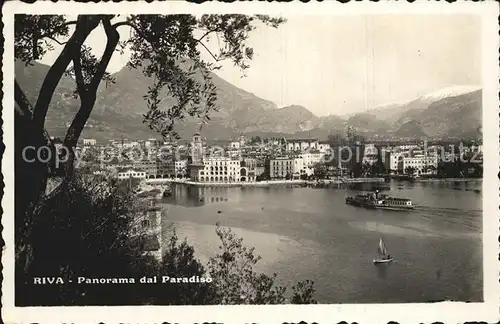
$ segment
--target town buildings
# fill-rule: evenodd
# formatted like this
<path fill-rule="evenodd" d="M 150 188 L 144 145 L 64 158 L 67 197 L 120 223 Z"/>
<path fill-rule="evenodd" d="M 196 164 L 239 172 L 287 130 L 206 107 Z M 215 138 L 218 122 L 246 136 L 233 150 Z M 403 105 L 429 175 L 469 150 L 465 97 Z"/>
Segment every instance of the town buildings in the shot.
<path fill-rule="evenodd" d="M 203 163 L 201 168 L 193 168 L 194 172 L 191 173 L 191 180 L 197 182 L 236 182 L 240 181 L 240 161 L 226 157 L 208 157 L 203 159 Z M 244 178 L 243 181 L 247 181 Z"/>
<path fill-rule="evenodd" d="M 277 157 L 266 160 L 265 164 L 265 168 L 267 176 L 271 179 L 290 179 L 293 177 L 294 169 L 294 159 L 287 157 Z"/>
<path fill-rule="evenodd" d="M 298 151 L 302 152 L 308 150 L 313 149 L 317 150 L 319 147 L 319 140 L 317 139 L 289 139 L 287 140 L 286 141 L 286 151 L 291 152 L 298 152 Z"/>
<path fill-rule="evenodd" d="M 131 179 L 146 179 L 146 172 L 145 172 L 141 170 L 127 169 L 129 170 L 119 170 L 117 174 L 117 178 L 121 180 L 133 178 Z"/>
<path fill-rule="evenodd" d="M 83 145 L 86 146 L 95 146 L 97 143 L 96 139 L 83 139 Z"/>
<path fill-rule="evenodd" d="M 318 144 L 318 148 L 319 152 L 326 154 L 331 154 L 331 145 L 326 141 L 319 141 Z"/>
<path fill-rule="evenodd" d="M 188 166 L 190 179 L 195 182 L 225 183 L 244 182 L 248 182 L 255 181 L 256 177 L 255 172 L 256 162 L 249 160 L 251 167 L 247 167 L 244 163 L 242 164 L 241 158 L 232 156 L 228 157 L 221 154 L 205 156 L 203 148 L 203 143 L 200 134 L 197 133 L 193 135 L 191 146 L 191 162 Z"/>
<path fill-rule="evenodd" d="M 266 179 L 304 179 L 316 174 L 320 178 L 340 176 L 359 176 L 360 165 L 374 165 L 380 158 L 386 169 L 377 166 L 375 174 L 391 173 L 395 174 L 430 175 L 437 174 L 438 163 L 454 161 L 462 155 L 469 158 L 482 159 L 482 146 L 473 142 L 465 146 L 452 143 L 439 144 L 435 142 L 429 148 L 426 141 L 417 144 L 379 143 L 381 142 L 345 147 L 351 150 L 351 157 L 342 155 L 342 170 L 339 161 L 333 161 L 341 153 L 335 152 L 332 156 L 332 150 L 328 142 L 312 138 L 299 139 L 265 138 L 256 145 L 254 141 L 248 142 L 244 139 L 225 141 L 218 145 L 208 146 L 199 133 L 193 135 L 191 142 L 167 142 L 166 145 L 152 138 L 147 140 L 116 140 L 107 142 L 105 146 L 98 146 L 94 139 L 86 139 L 83 146 L 76 147 L 78 151 L 84 151 L 97 158 L 85 159 L 85 165 L 95 166 L 94 171 L 101 171 L 105 174 L 122 179 L 188 178 L 196 182 L 212 182 L 216 183 L 251 182 Z"/>
<path fill-rule="evenodd" d="M 379 155 L 377 147 L 373 144 L 365 144 L 364 146 L 364 150 L 363 154 L 362 163 L 371 165 L 375 164 L 378 160 Z"/>
<path fill-rule="evenodd" d="M 434 173 L 437 169 L 438 163 L 438 156 L 434 155 L 430 156 L 422 154 L 414 154 L 404 153 L 400 158 L 398 162 L 398 173 L 401 174 L 409 173 L 409 169 L 413 171 L 411 175 L 417 175 L 430 174 Z"/>

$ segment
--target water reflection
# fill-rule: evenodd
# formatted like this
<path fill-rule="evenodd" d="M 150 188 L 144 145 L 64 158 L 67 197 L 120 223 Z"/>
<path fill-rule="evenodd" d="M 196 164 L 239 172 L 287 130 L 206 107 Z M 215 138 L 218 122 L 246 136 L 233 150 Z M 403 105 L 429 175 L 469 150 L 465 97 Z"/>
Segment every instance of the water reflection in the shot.
<path fill-rule="evenodd" d="M 212 204 L 228 202 L 229 200 L 228 188 L 220 187 L 203 187 L 188 185 L 184 185 L 172 184 L 172 195 L 162 200 L 163 203 L 173 204 L 188 207 L 200 207 L 208 204 Z"/>
<path fill-rule="evenodd" d="M 390 267 L 390 264 L 381 264 L 376 266 L 377 270 L 377 277 L 381 279 L 386 279 L 387 277 L 388 268 Z"/>

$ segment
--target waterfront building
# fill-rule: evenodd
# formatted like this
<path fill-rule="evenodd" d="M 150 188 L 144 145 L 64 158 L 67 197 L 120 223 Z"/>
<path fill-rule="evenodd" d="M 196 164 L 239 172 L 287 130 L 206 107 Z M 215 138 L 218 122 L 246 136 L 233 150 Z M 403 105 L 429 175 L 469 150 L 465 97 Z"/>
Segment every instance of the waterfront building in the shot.
<path fill-rule="evenodd" d="M 317 150 L 319 146 L 319 142 L 318 139 L 289 139 L 287 140 L 286 141 L 286 150 L 290 152 L 302 152 L 313 149 L 313 150 Z"/>
<path fill-rule="evenodd" d="M 403 174 L 411 167 L 414 171 L 414 175 L 433 174 L 437 168 L 438 164 L 438 156 L 436 155 L 427 156 L 423 154 L 419 154 L 411 155 L 407 153 L 404 153 L 398 162 L 398 173 Z"/>
<path fill-rule="evenodd" d="M 241 181 L 241 178 L 246 176 L 247 177 L 246 182 L 255 182 L 257 174 L 256 172 L 257 166 L 257 160 L 253 158 L 244 158 L 241 162 L 240 179 Z"/>
<path fill-rule="evenodd" d="M 186 159 L 180 159 L 182 160 L 177 160 L 173 161 L 173 164 L 174 168 L 173 173 L 175 176 L 176 177 L 183 177 L 187 175 L 188 165 L 188 160 Z"/>
<path fill-rule="evenodd" d="M 188 174 L 188 160 L 184 159 L 176 160 L 171 158 L 166 160 L 160 160 L 156 161 L 157 169 L 157 176 L 164 178 L 185 178 Z"/>
<path fill-rule="evenodd" d="M 199 133 L 196 133 L 193 137 L 191 155 L 191 162 L 188 166 L 190 179 L 195 182 L 225 183 L 240 182 L 250 182 L 255 181 L 256 176 L 254 167 L 250 168 L 241 164 L 239 153 L 237 157 L 229 157 L 213 153 L 208 157 L 203 155 L 203 144 Z M 250 160 L 248 161 L 252 166 L 257 164 Z"/>
<path fill-rule="evenodd" d="M 249 158 L 247 157 L 242 160 L 242 166 L 244 166 L 248 168 L 250 170 L 255 170 L 255 169 L 257 166 L 257 160 L 254 158 Z"/>
<path fill-rule="evenodd" d="M 146 172 L 142 171 L 144 170 L 134 169 L 129 169 L 127 170 L 119 170 L 117 174 L 117 178 L 122 180 L 131 178 L 134 179 L 145 179 L 146 177 Z"/>
<path fill-rule="evenodd" d="M 270 179 L 281 179 L 292 178 L 294 171 L 294 159 L 287 157 L 278 157 L 266 160 L 265 165 L 266 173 Z"/>
<path fill-rule="evenodd" d="M 191 147 L 191 160 L 188 169 L 189 176 L 192 181 L 201 181 L 198 179 L 204 178 L 204 169 L 203 156 L 204 158 L 203 144 L 200 133 L 195 133 L 192 138 Z"/>
<path fill-rule="evenodd" d="M 247 174 L 241 177 L 241 170 L 240 161 L 226 157 L 210 157 L 208 158 L 204 158 L 201 166 L 191 169 L 191 180 L 198 182 L 232 182 L 247 181 Z"/>
<path fill-rule="evenodd" d="M 147 159 L 143 159 L 141 160 L 133 163 L 133 168 L 143 170 L 146 174 L 146 178 L 156 178 L 158 173 L 158 169 L 156 161 Z"/>
<path fill-rule="evenodd" d="M 389 173 L 397 173 L 398 171 L 399 166 L 399 162 L 403 154 L 403 152 L 393 151 L 385 151 L 384 158 L 385 156 L 384 163 L 386 168 Z"/>
<path fill-rule="evenodd" d="M 293 159 L 293 178 L 296 179 L 301 179 L 299 178 L 307 173 L 306 169 L 307 169 L 304 165 L 304 160 L 302 157 L 298 157 Z"/>
<path fill-rule="evenodd" d="M 308 152 L 300 154 L 299 157 L 303 159 L 304 163 L 304 167 L 311 169 L 314 169 L 314 166 L 324 160 L 325 154 L 318 151 L 312 150 Z"/>

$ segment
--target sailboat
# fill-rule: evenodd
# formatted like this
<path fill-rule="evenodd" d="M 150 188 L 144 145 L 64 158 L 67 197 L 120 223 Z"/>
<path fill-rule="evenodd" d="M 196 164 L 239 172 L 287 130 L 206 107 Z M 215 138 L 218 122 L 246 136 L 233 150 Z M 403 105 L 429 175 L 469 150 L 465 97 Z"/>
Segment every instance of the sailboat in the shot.
<path fill-rule="evenodd" d="M 388 252 L 386 247 L 384 243 L 382 238 L 381 237 L 379 243 L 378 248 L 378 252 L 380 256 L 381 257 L 375 258 L 373 259 L 373 263 L 376 264 L 385 263 L 389 263 L 393 261 L 393 259 Z"/>

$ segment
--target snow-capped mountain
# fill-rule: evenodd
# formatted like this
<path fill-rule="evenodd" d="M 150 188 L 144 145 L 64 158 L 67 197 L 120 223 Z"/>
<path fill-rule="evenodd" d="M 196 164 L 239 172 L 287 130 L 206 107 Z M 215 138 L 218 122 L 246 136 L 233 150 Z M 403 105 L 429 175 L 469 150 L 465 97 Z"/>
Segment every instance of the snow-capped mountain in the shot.
<path fill-rule="evenodd" d="M 434 101 L 449 97 L 453 97 L 476 91 L 482 88 L 481 86 L 473 85 L 456 85 L 448 87 L 432 92 L 420 97 L 420 99 L 425 100 L 434 100 Z"/>

